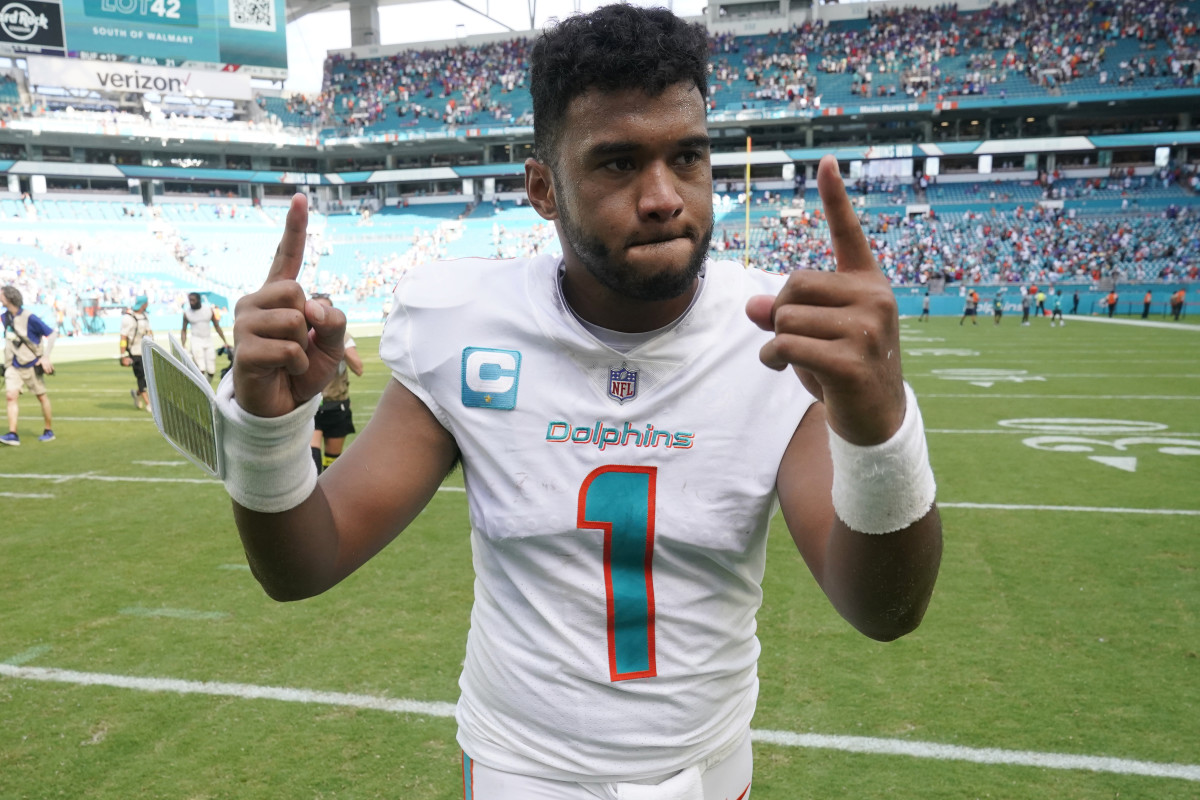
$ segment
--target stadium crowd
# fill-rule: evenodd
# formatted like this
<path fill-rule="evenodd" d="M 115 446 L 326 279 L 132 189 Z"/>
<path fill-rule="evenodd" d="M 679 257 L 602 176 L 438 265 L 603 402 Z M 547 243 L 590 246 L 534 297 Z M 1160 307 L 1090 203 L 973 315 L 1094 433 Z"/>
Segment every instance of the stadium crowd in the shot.
<path fill-rule="evenodd" d="M 953 4 L 924 9 L 908 8 L 870 12 L 866 28 L 813 22 L 761 36 L 711 35 L 710 108 L 755 101 L 790 103 L 798 107 L 820 103 L 823 75 L 851 74 L 850 92 L 865 97 L 927 98 L 1002 91 L 1012 75 L 1026 76 L 1029 84 L 1051 91 L 1083 76 L 1096 76 L 1100 84 L 1148 88 L 1148 78 L 1157 86 L 1200 87 L 1200 49 L 1195 20 L 1188 17 L 1188 5 L 1167 0 L 1049 0 L 1022 0 L 964 14 Z M 360 128 L 400 120 L 412 126 L 424 118 L 448 125 L 477 124 L 486 120 L 526 123 L 529 112 L 505 96 L 524 89 L 529 41 L 515 39 L 481 46 L 403 51 L 386 57 L 366 58 L 333 54 L 326 60 L 323 90 L 317 97 L 293 96 L 286 107 L 311 125 Z M 1139 54 L 1112 62 L 1108 55 L 1115 44 L 1136 41 Z"/>
<path fill-rule="evenodd" d="M 976 13 L 962 15 L 954 4 L 927 9 L 907 8 L 870 12 L 868 28 L 836 30 L 818 21 L 764 37 L 739 38 L 727 35 L 714 37 L 714 82 L 732 91 L 739 80 L 753 85 L 751 98 L 804 104 L 820 92 L 820 74 L 853 74 L 851 92 L 860 96 L 921 98 L 988 93 L 991 84 L 1001 91 L 1011 74 L 1025 75 L 1030 83 L 1050 89 L 1085 75 L 1096 75 L 1103 85 L 1114 72 L 1120 87 L 1131 87 L 1138 79 L 1155 78 L 1160 85 L 1200 86 L 1195 21 L 1187 18 L 1187 5 L 1163 0 L 1135 0 L 1131 2 L 1024 1 L 995 5 Z M 1146 53 L 1109 65 L 1108 50 L 1115 42 L 1135 40 Z"/>
<path fill-rule="evenodd" d="M 1065 280 L 1095 281 L 1110 277 L 1120 280 L 1195 280 L 1200 277 L 1200 230 L 1194 208 L 1171 206 L 1159 214 L 1078 215 L 1061 209 L 1047 209 L 1036 205 L 1028 209 L 1021 205 L 1010 211 L 967 212 L 910 216 L 901 211 L 861 212 L 860 219 L 882 268 L 895 285 L 924 284 L 934 278 L 978 284 L 1045 282 Z M 771 271 L 784 272 L 800 269 L 827 269 L 833 258 L 822 212 L 815 210 L 772 222 L 751 235 L 752 263 Z M 714 239 L 714 250 L 740 252 L 744 244 L 741 228 L 723 228 Z"/>
<path fill-rule="evenodd" d="M 1191 4 L 1164 0 L 1018 0 L 967 14 L 951 4 L 929 8 L 900 8 L 869 12 L 866 25 L 810 22 L 763 35 L 738 37 L 728 34 L 710 35 L 710 109 L 785 104 L 798 108 L 858 99 L 898 97 L 925 101 L 947 97 L 1016 91 L 1057 94 L 1074 81 L 1087 78 L 1094 89 L 1200 88 L 1200 39 Z M 242 120 L 231 107 L 148 107 L 145 115 L 98 105 L 43 98 L 22 104 L 18 91 L 0 85 L 0 118 L 45 117 L 92 121 L 106 131 L 143 123 L 203 131 L 217 125 L 270 135 L 294 128 L 348 132 L 372 128 L 395 130 L 418 125 L 531 124 L 531 107 L 525 85 L 530 40 L 517 38 L 483 45 L 402 51 L 389 56 L 365 58 L 335 53 L 326 57 L 322 90 L 315 95 L 298 93 L 281 98 L 259 97 L 254 113 Z"/>
<path fill-rule="evenodd" d="M 1160 210 L 1084 214 L 1037 205 L 995 205 L 981 197 L 978 210 L 907 215 L 904 209 L 885 206 L 860 210 L 860 217 L 880 264 L 895 286 L 920 285 L 936 279 L 975 285 L 1067 281 L 1094 283 L 1103 279 L 1175 282 L 1200 280 L 1200 224 L 1195 206 L 1171 204 Z M 188 287 L 213 282 L 197 253 L 229 253 L 229 247 L 214 239 L 183 255 L 167 258 L 172 243 L 145 233 L 145 247 L 133 247 L 124 233 L 121 252 L 100 238 L 41 231 L 3 237 L 11 246 L 0 252 L 0 281 L 16 286 L 32 302 L 61 309 L 61 333 L 88 331 L 89 309 L 126 308 L 136 295 L 147 294 L 152 307 L 183 307 Z M 363 301 L 388 295 L 399 277 L 416 264 L 453 257 L 465 227 L 453 223 L 415 229 L 408 223 L 389 232 L 397 217 L 376 215 L 367 239 L 347 226 L 327 229 L 324 242 L 314 242 L 309 257 L 312 267 L 305 280 L 316 291 Z M 751 232 L 751 264 L 767 270 L 827 269 L 832 261 L 827 229 L 820 207 L 783 217 L 777 212 L 787 205 L 775 194 L 775 204 L 755 208 L 759 223 Z M 476 221 L 474 248 L 500 258 L 522 257 L 555 250 L 554 230 L 548 223 L 507 220 L 499 222 Z M 714 258 L 742 258 L 745 232 L 741 221 L 717 226 L 711 247 Z M 245 287 L 217 288 L 235 298 Z"/>
<path fill-rule="evenodd" d="M 497 121 L 513 121 L 512 104 L 504 102 L 503 96 L 525 86 L 527 67 L 527 40 L 518 39 L 476 47 L 459 47 L 440 50 L 405 51 L 388 57 L 360 59 L 333 54 L 326 59 L 323 92 L 304 106 L 306 113 L 328 125 L 371 125 L 389 116 L 405 119 L 414 124 L 422 118 L 437 119 L 448 125 L 465 124 L 483 115 Z M 438 104 L 417 101 L 439 99 Z"/>

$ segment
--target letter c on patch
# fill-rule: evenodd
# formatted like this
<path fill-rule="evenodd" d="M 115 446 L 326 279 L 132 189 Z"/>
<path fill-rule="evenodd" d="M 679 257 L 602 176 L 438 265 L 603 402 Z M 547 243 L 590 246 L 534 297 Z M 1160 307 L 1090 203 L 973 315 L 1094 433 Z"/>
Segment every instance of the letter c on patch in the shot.
<path fill-rule="evenodd" d="M 462 351 L 462 378 L 461 391 L 463 404 L 468 407 L 507 410 L 515 408 L 519 379 L 521 356 L 520 351 L 469 347 Z"/>

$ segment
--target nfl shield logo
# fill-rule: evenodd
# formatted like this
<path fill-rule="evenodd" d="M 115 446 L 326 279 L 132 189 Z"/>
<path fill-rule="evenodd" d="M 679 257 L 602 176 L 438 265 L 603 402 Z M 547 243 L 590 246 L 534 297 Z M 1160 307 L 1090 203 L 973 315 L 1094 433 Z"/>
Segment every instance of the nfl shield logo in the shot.
<path fill-rule="evenodd" d="M 634 398 L 637 392 L 638 375 L 637 371 L 630 370 L 623 366 L 610 369 L 608 395 L 621 403 Z"/>

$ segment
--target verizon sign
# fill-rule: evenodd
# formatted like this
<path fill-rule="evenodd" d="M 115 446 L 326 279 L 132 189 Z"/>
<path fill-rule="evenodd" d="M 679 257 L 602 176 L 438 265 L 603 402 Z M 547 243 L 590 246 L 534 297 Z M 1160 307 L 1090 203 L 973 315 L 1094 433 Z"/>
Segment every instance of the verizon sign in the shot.
<path fill-rule="evenodd" d="M 176 96 L 248 100 L 252 97 L 250 75 L 243 73 L 148 66 L 109 62 L 85 61 L 76 59 L 31 57 L 27 59 L 30 85 L 50 86 L 111 92 L 147 93 Z"/>

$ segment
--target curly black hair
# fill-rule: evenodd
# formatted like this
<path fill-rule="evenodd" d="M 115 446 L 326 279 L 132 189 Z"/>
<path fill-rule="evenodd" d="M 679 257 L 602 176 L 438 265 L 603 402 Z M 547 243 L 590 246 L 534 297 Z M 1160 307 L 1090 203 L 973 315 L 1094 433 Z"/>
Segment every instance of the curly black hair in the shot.
<path fill-rule="evenodd" d="M 574 15 L 546 29 L 535 42 L 531 54 L 530 84 L 533 103 L 535 157 L 548 164 L 553 157 L 568 105 L 576 97 L 593 88 L 605 91 L 639 89 L 654 97 L 678 82 L 692 82 L 706 100 L 708 93 L 708 36 L 702 25 L 686 22 L 665 8 L 642 8 L 622 3 L 600 7 L 587 15 Z"/>

